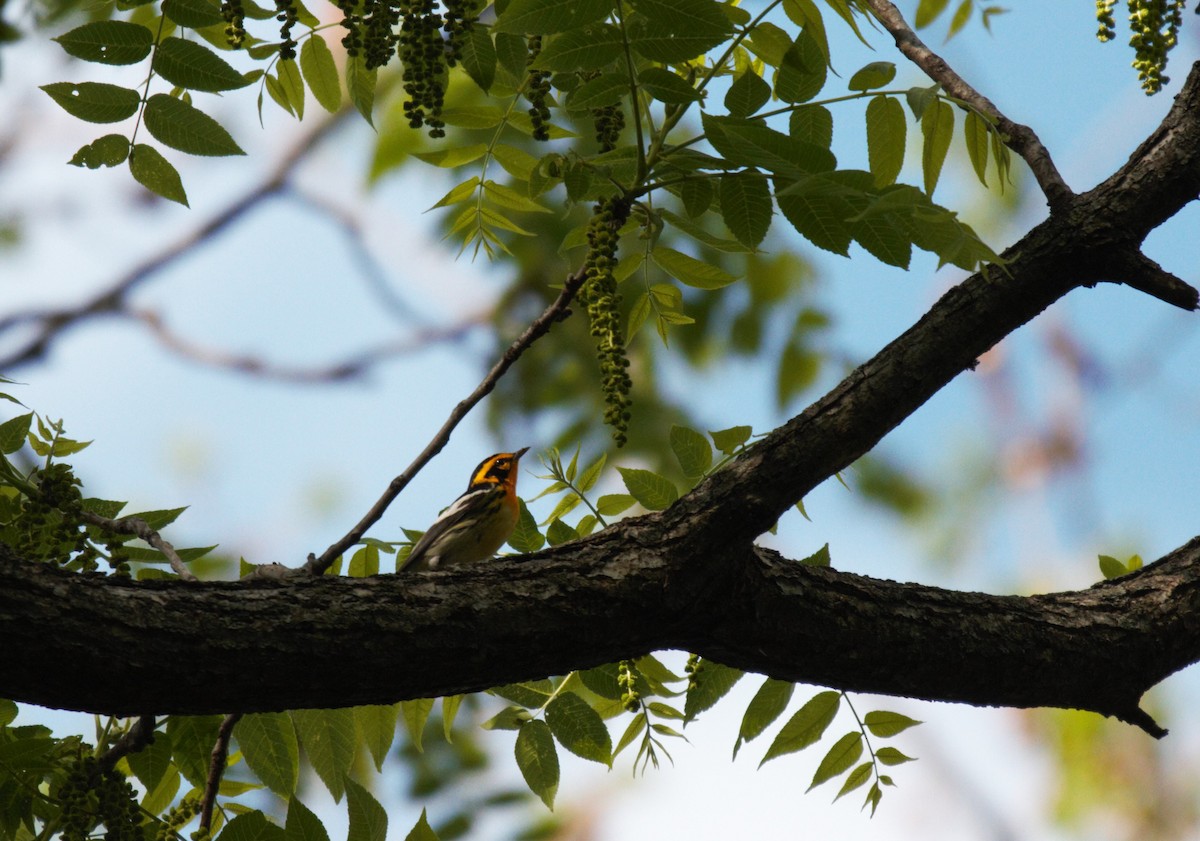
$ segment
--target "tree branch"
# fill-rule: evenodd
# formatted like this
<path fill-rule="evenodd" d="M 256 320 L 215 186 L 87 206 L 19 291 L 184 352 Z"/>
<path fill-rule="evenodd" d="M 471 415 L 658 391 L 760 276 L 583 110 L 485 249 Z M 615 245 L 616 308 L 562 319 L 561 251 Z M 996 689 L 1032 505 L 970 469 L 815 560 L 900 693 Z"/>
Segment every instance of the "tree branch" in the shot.
<path fill-rule="evenodd" d="M 867 0 L 867 4 L 881 24 L 893 36 L 898 49 L 950 95 L 967 103 L 980 113 L 992 119 L 1005 139 L 1005 144 L 1026 161 L 1050 205 L 1054 207 L 1066 202 L 1073 194 L 1058 171 L 1048 151 L 1031 128 L 1010 120 L 986 97 L 972 87 L 950 67 L 946 61 L 928 47 L 908 24 L 894 4 L 887 0 Z"/>
<path fill-rule="evenodd" d="M 569 314 L 569 305 L 587 276 L 583 268 L 568 277 L 558 297 L 546 309 L 509 347 L 473 392 L 455 406 L 448 418 L 431 441 L 405 471 L 393 479 L 383 494 L 360 521 L 345 535 L 325 550 L 319 558 L 311 554 L 302 569 L 313 575 L 322 575 L 344 551 L 356 543 L 383 514 L 391 503 L 424 466 L 444 448 L 457 425 L 483 398 L 493 390 L 497 382 L 534 342 L 549 331 L 553 324 Z"/>
<path fill-rule="evenodd" d="M 221 780 L 225 771 L 229 746 L 234 726 L 242 717 L 242 713 L 228 714 L 223 720 L 218 730 L 217 738 L 211 753 L 208 775 L 202 801 L 198 828 L 206 836 L 211 826 L 212 817 Z"/>
<path fill-rule="evenodd" d="M 1200 658 L 1200 537 L 1138 573 L 1081 591 L 1027 597 L 961 593 L 915 584 L 900 584 L 803 565 L 764 550 L 724 543 L 698 551 L 692 539 L 679 539 L 667 516 L 653 515 L 623 522 L 590 538 L 531 556 L 445 572 L 353 579 L 341 577 L 194 584 L 76 575 L 50 565 L 25 563 L 0 546 L 0 623 L 8 653 L 0 690 L 5 697 L 56 707 L 120 714 L 136 709 L 185 714 L 336 707 L 460 693 L 605 663 L 657 649 L 683 649 L 778 678 L 860 691 L 984 705 L 1070 707 L 1114 716 L 1160 736 L 1163 732 L 1137 706 L 1142 693 L 1163 678 Z M 202 616 L 205 634 L 191 632 Z"/>

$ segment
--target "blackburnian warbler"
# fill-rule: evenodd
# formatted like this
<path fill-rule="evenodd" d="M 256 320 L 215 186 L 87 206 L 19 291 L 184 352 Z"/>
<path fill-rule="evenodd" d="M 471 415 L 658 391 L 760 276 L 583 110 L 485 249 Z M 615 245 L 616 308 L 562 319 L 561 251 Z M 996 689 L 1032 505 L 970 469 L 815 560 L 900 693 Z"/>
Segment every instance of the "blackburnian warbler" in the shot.
<path fill-rule="evenodd" d="M 430 570 L 487 560 L 500 548 L 512 533 L 519 515 L 519 506 L 516 494 L 518 460 L 529 448 L 523 448 L 515 452 L 494 454 L 482 461 L 473 471 L 467 490 L 444 511 L 417 542 L 399 570 L 406 571 Z"/>

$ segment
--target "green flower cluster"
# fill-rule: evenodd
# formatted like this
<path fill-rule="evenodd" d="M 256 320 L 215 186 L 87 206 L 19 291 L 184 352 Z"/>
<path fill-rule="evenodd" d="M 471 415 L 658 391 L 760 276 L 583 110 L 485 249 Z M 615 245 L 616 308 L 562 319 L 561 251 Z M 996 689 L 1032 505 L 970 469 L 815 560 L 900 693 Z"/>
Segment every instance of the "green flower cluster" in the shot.
<path fill-rule="evenodd" d="M 8 540 L 16 552 L 26 558 L 63 564 L 70 560 L 71 554 L 88 548 L 87 535 L 81 523 L 82 497 L 79 487 L 80 483 L 68 464 L 53 464 L 30 478 L 40 493 L 34 497 L 23 499 L 19 509 L 11 510 L 11 520 L 6 530 Z"/>
<path fill-rule="evenodd" d="M 106 826 L 105 841 L 145 841 L 141 829 L 142 818 L 136 793 L 130 782 L 120 773 L 112 769 L 102 770 L 96 757 L 89 754 L 80 758 L 71 766 L 58 790 L 58 798 L 61 805 L 61 841 L 85 841 L 98 823 Z"/>
<path fill-rule="evenodd" d="M 190 822 L 200 811 L 200 796 L 190 792 L 179 804 L 169 810 L 158 825 L 154 841 L 171 841 L 178 837 L 180 830 Z"/>
<path fill-rule="evenodd" d="M 524 95 L 530 105 L 528 112 L 532 122 L 534 139 L 540 141 L 549 140 L 549 130 L 550 110 L 549 106 L 551 73 L 531 68 L 540 54 L 543 40 L 539 34 L 527 37 L 527 61 L 528 74 L 524 87 Z"/>
<path fill-rule="evenodd" d="M 626 199 L 606 198 L 597 204 L 587 232 L 589 248 L 585 264 L 586 278 L 579 294 L 580 300 L 586 305 L 590 322 L 590 332 L 596 343 L 598 361 L 602 376 L 602 388 L 606 405 L 605 422 L 614 428 L 613 437 L 619 447 L 626 444 L 632 383 L 628 373 L 629 361 L 626 355 L 620 312 L 620 296 L 614 274 L 620 228 L 629 216 L 630 206 Z"/>
<path fill-rule="evenodd" d="M 430 128 L 429 135 L 434 138 L 443 137 L 445 133 L 441 113 L 444 100 L 447 69 L 446 49 L 441 34 L 444 18 L 437 12 L 434 0 L 404 0 L 401 5 L 402 21 L 399 39 L 399 54 L 404 67 L 403 78 L 404 89 L 409 98 L 402 104 L 411 128 L 418 128 L 426 124 Z"/>
<path fill-rule="evenodd" d="M 1132 64 L 1137 73 L 1143 89 L 1147 94 L 1157 93 L 1170 79 L 1164 75 L 1170 51 L 1176 46 L 1186 0 L 1127 0 L 1131 33 L 1129 42 L 1136 54 Z M 1095 0 L 1098 25 L 1097 37 L 1102 43 L 1116 38 L 1114 11 L 1116 0 Z"/>
<path fill-rule="evenodd" d="M 618 666 L 617 682 L 622 691 L 621 701 L 626 712 L 635 713 L 639 711 L 641 704 L 641 697 L 636 687 L 636 680 L 637 676 L 634 671 L 630 660 L 621 660 Z"/>

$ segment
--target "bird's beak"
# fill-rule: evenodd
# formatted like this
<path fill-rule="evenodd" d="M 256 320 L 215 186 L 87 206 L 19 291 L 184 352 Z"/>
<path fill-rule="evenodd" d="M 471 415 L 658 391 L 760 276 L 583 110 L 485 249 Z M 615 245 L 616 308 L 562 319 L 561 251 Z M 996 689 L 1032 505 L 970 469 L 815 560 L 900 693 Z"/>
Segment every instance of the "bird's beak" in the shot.
<path fill-rule="evenodd" d="M 530 447 L 525 447 L 513 453 L 512 457 L 515 464 L 525 453 L 529 451 Z"/>

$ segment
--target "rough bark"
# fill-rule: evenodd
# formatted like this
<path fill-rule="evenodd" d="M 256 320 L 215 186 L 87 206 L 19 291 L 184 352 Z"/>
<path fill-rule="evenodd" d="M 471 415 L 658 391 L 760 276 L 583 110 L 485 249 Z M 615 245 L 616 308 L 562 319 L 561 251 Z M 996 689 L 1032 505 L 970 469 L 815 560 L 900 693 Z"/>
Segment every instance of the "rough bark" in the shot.
<path fill-rule="evenodd" d="M 1077 707 L 1119 717 L 1160 736 L 1163 731 L 1136 706 L 1145 689 L 1200 657 L 1199 537 L 1137 575 L 1079 592 L 1027 597 L 959 593 L 809 568 L 754 547 L 751 542 L 806 492 L 862 455 L 986 350 L 1072 290 L 1105 281 L 1124 283 L 1183 308 L 1196 309 L 1196 291 L 1140 254 L 1147 233 L 1200 194 L 1200 68 L 1197 64 L 1163 123 L 1116 174 L 1094 189 L 1056 203 L 1049 217 L 1004 253 L 1006 265 L 971 277 L 945 294 L 921 320 L 821 399 L 661 514 L 629 520 L 588 539 L 533 556 L 467 570 L 358 580 L 304 577 L 236 583 L 128 582 L 27 563 L 0 547 L 0 633 L 4 642 L 0 695 L 57 707 L 129 714 L 196 713 L 344 706 L 467 691 L 597 664 L 655 649 L 682 648 L 777 677 L 854 689 L 984 705 Z"/>

